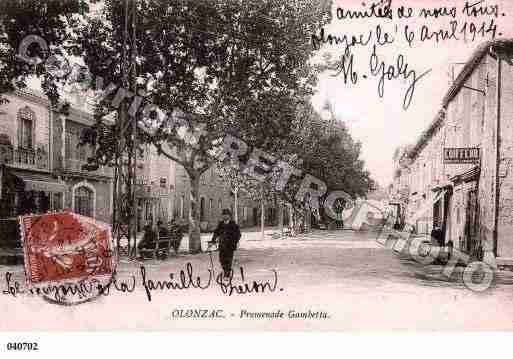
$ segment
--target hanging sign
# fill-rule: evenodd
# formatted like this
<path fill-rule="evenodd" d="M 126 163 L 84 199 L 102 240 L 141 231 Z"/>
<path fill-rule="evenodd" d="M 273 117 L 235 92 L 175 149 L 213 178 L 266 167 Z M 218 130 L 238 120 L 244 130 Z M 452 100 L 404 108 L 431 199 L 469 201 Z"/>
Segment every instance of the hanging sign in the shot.
<path fill-rule="evenodd" d="M 460 164 L 479 163 L 480 159 L 480 148 L 475 147 L 473 148 L 444 148 L 444 155 L 443 159 L 445 164 Z"/>

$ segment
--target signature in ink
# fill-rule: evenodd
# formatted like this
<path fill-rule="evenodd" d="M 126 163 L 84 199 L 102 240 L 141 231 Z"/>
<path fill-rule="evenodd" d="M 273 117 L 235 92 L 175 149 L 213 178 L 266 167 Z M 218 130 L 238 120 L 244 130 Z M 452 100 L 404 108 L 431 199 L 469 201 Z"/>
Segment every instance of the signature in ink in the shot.
<path fill-rule="evenodd" d="M 354 71 L 353 67 L 354 61 L 354 55 L 351 53 L 344 53 L 340 58 L 340 59 L 333 64 L 327 68 L 334 72 L 329 76 L 336 77 L 343 75 L 344 84 L 347 84 L 350 79 L 352 84 L 356 84 L 358 81 L 358 74 Z"/>
<path fill-rule="evenodd" d="M 373 46 L 373 51 L 369 59 L 369 67 L 372 75 L 379 77 L 377 92 L 380 98 L 383 98 L 385 91 L 385 81 L 390 80 L 397 79 L 401 77 L 405 80 L 410 80 L 409 86 L 406 90 L 403 100 L 403 109 L 407 110 L 412 101 L 417 83 L 426 75 L 431 72 L 431 69 L 425 71 L 419 75 L 418 75 L 416 71 L 410 68 L 403 55 L 399 54 L 396 58 L 396 63 L 393 65 L 387 65 L 384 61 L 380 59 L 376 51 L 376 45 Z"/>
<path fill-rule="evenodd" d="M 243 267 L 240 267 L 240 271 L 242 284 L 237 284 L 233 283 L 233 272 L 227 282 L 224 282 L 221 274 L 218 275 L 216 281 L 220 288 L 223 293 L 229 296 L 233 294 L 244 294 L 255 293 L 274 292 L 276 291 L 278 282 L 278 276 L 276 270 L 272 270 L 273 274 L 273 281 L 265 281 L 261 282 L 253 281 L 249 283 L 245 282 L 245 277 Z M 284 289 L 281 288 L 280 291 Z"/>
<path fill-rule="evenodd" d="M 141 282 L 149 302 L 152 302 L 152 292 L 157 291 L 182 290 L 194 289 L 205 290 L 217 284 L 222 294 L 229 296 L 236 295 L 261 294 L 275 292 L 278 288 L 278 274 L 276 270 L 272 269 L 273 277 L 269 280 L 259 281 L 255 280 L 247 281 L 244 267 L 239 267 L 240 279 L 235 280 L 233 273 L 229 278 L 223 278 L 222 273 L 216 274 L 211 253 L 210 254 L 210 264 L 204 276 L 197 274 L 191 262 L 187 262 L 184 268 L 176 273 L 168 273 L 168 280 L 154 280 L 149 278 L 145 266 L 140 267 Z M 27 291 L 34 295 L 53 296 L 56 301 L 62 301 L 67 298 L 78 296 L 80 298 L 95 296 L 107 296 L 115 291 L 125 294 L 131 294 L 135 292 L 137 285 L 136 276 L 132 275 L 129 279 L 122 280 L 113 278 L 107 283 L 101 283 L 95 278 L 74 283 L 57 284 L 51 284 L 47 286 L 31 288 Z M 5 275 L 5 282 L 7 289 L 2 291 L 2 294 L 14 297 L 27 292 L 13 277 L 12 273 L 8 272 Z M 283 292 L 283 287 L 278 289 Z"/>
<path fill-rule="evenodd" d="M 240 267 L 241 279 L 241 283 L 234 282 L 233 272 L 228 279 L 223 279 L 222 273 L 216 274 L 213 262 L 212 254 L 210 252 L 210 265 L 204 278 L 194 272 L 193 265 L 189 262 L 186 263 L 185 268 L 179 271 L 177 275 L 174 273 L 169 273 L 169 280 L 153 280 L 148 278 L 145 267 L 141 265 L 140 272 L 143 286 L 145 290 L 148 301 L 152 301 L 152 291 L 181 290 L 195 289 L 204 290 L 210 288 L 213 284 L 217 284 L 223 294 L 230 296 L 234 294 L 244 294 L 274 292 L 277 288 L 278 278 L 277 271 L 273 270 L 274 276 L 274 280 L 260 282 L 254 280 L 247 284 L 243 267 Z"/>

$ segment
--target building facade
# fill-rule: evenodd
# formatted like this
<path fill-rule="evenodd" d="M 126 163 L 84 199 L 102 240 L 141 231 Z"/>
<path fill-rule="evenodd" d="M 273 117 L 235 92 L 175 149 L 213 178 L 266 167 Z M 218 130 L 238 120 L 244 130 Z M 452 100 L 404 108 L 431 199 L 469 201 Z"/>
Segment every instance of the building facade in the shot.
<path fill-rule="evenodd" d="M 175 185 L 175 162 L 162 155 L 158 155 L 155 146 L 146 145 L 143 154 L 138 160 L 137 169 L 137 180 L 138 186 L 136 194 L 138 207 L 138 218 L 139 230 L 144 224 L 160 220 L 167 222 L 173 218 L 173 214 L 175 203 L 174 193 Z"/>
<path fill-rule="evenodd" d="M 433 226 L 439 226 L 444 234 L 445 243 L 452 241 L 455 247 L 476 257 L 482 257 L 485 251 L 493 250 L 497 257 L 506 261 L 513 257 L 513 238 L 509 235 L 513 229 L 513 175 L 511 171 L 513 151 L 513 67 L 510 60 L 513 52 L 513 41 L 495 41 L 482 44 L 464 65 L 443 99 L 442 107 L 430 125 L 421 135 L 415 144 L 395 158 L 397 168 L 390 197 L 405 209 L 406 222 L 413 223 L 418 233 L 429 233 Z"/>
<path fill-rule="evenodd" d="M 235 207 L 235 195 L 230 187 L 219 175 L 214 165 L 202 174 L 200 181 L 199 200 L 198 208 L 200 213 L 200 226 L 203 231 L 212 231 L 221 219 L 222 209 L 229 208 L 234 215 L 237 210 L 238 223 L 242 227 L 250 227 L 260 225 L 262 212 L 261 203 L 253 200 L 242 193 L 237 194 L 237 209 Z M 174 217 L 179 221 L 186 223 L 188 219 L 190 207 L 190 180 L 183 166 L 176 164 L 175 166 Z M 266 204 L 264 208 L 265 225 L 277 225 L 277 212 L 274 205 L 270 204 Z"/>
<path fill-rule="evenodd" d="M 43 212 L 62 208 L 62 202 L 66 188 L 65 183 L 54 176 L 51 152 L 52 148 L 52 113 L 46 100 L 29 92 L 19 91 L 13 94 L 4 95 L 8 102 L 0 105 L 0 162 L 2 166 L 1 201 L 0 217 L 4 218 L 13 217 L 19 214 Z"/>
<path fill-rule="evenodd" d="M 67 209 L 108 223 L 112 222 L 113 200 L 113 168 L 104 167 L 91 171 L 82 168 L 95 150 L 87 145 L 79 145 L 82 131 L 95 123 L 90 113 L 71 106 L 66 115 L 54 110 L 44 95 L 30 90 L 6 95 L 8 102 L 0 106 L 0 160 L 2 179 L 0 218 L 14 217 L 21 214 L 63 210 Z M 174 218 L 185 225 L 189 221 L 190 199 L 190 181 L 183 167 L 163 155 L 159 155 L 155 147 L 148 144 L 138 159 L 136 196 L 137 200 L 139 230 L 146 223 L 158 220 L 168 221 Z M 235 195 L 213 167 L 203 174 L 200 184 L 199 212 L 202 231 L 212 230 L 221 218 L 222 209 L 229 208 L 235 212 Z M 260 225 L 262 205 L 242 194 L 238 194 L 237 211 L 239 224 L 243 227 Z M 274 205 L 265 204 L 265 221 L 266 225 L 277 224 L 277 212 Z"/>
<path fill-rule="evenodd" d="M 29 213 L 41 213 L 66 209 L 107 222 L 111 222 L 112 204 L 112 169 L 103 168 L 92 172 L 81 169 L 93 149 L 83 146 L 78 146 L 81 131 L 93 123 L 92 115 L 72 108 L 67 116 L 57 113 L 43 95 L 30 90 L 20 91 L 5 95 L 8 102 L 0 106 L 0 160 L 2 167 L 2 205 L 0 217 L 7 218 Z"/>
<path fill-rule="evenodd" d="M 138 159 L 137 174 L 138 188 L 137 193 L 139 217 L 138 221 L 140 230 L 144 224 L 160 220 L 166 222 L 173 219 L 182 224 L 188 224 L 191 205 L 190 197 L 191 193 L 190 180 L 184 167 L 163 155 L 159 155 L 155 147 L 148 144 L 144 150 L 144 154 Z M 203 231 L 212 231 L 221 219 L 222 209 L 229 208 L 235 214 L 235 196 L 228 184 L 219 176 L 214 165 L 202 174 L 200 184 L 198 209 L 200 214 L 200 226 Z M 237 199 L 238 222 L 241 227 L 259 226 L 261 219 L 261 204 L 240 193 Z M 274 206 L 266 204 L 264 211 L 266 225 L 277 225 L 277 214 Z"/>
<path fill-rule="evenodd" d="M 71 107 L 68 115 L 61 115 L 55 112 L 53 117 L 54 121 L 53 130 L 54 143 L 53 152 L 54 173 L 66 184 L 66 191 L 64 195 L 63 207 L 83 215 L 95 218 L 108 223 L 112 221 L 113 200 L 112 196 L 113 186 L 113 169 L 108 167 L 102 167 L 94 171 L 84 170 L 83 166 L 87 163 L 87 159 L 93 155 L 94 149 L 88 145 L 79 146 L 82 131 L 94 123 L 93 115 Z"/>

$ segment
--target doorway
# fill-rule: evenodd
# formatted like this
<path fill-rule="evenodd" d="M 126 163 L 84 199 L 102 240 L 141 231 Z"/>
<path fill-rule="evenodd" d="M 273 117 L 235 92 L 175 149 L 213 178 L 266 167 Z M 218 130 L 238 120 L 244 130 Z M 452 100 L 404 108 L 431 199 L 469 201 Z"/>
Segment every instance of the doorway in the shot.
<path fill-rule="evenodd" d="M 448 216 L 450 209 L 451 202 L 452 196 L 452 189 L 449 189 L 444 193 L 443 198 L 443 203 L 442 210 L 443 212 L 441 217 L 442 219 L 441 226 L 442 234 L 441 239 L 443 244 L 445 245 L 448 241 Z"/>
<path fill-rule="evenodd" d="M 478 215 L 477 217 L 478 209 L 478 202 L 477 191 L 475 188 L 467 191 L 466 202 L 467 202 L 466 209 L 466 214 L 464 232 L 465 249 L 468 253 L 475 254 L 479 246 L 477 235 L 478 231 Z"/>

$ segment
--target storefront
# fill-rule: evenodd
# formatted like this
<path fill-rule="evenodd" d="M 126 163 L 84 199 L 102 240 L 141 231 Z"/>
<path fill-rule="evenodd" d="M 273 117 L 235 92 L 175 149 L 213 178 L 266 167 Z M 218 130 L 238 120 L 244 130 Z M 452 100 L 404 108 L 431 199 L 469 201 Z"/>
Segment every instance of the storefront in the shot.
<path fill-rule="evenodd" d="M 52 177 L 48 174 L 38 173 L 34 173 L 17 169 L 12 169 L 2 164 L 0 168 L 1 187 L 0 218 L 11 217 L 31 213 L 42 213 L 59 210 L 63 209 L 63 195 L 66 190 L 66 184 Z"/>
<path fill-rule="evenodd" d="M 17 216 L 31 213 L 36 214 L 51 211 L 61 210 L 63 205 L 63 195 L 66 189 L 65 184 L 47 174 L 39 173 L 34 173 L 11 168 L 2 164 L 0 168 L 0 233 L 4 234 L 0 237 L 0 247 L 5 248 L 15 248 L 20 246 L 20 243 L 17 232 Z"/>
<path fill-rule="evenodd" d="M 450 207 L 452 200 L 453 190 L 453 186 L 451 182 L 449 182 L 434 187 L 432 191 L 436 193 L 435 200 L 433 203 L 433 207 L 432 228 L 436 228 L 440 229 L 441 233 L 441 242 L 446 246 L 450 239 L 450 230 L 451 212 Z"/>
<path fill-rule="evenodd" d="M 482 249 L 479 237 L 479 209 L 478 196 L 480 169 L 480 166 L 475 166 L 470 169 L 450 179 L 453 184 L 453 194 L 450 206 L 450 213 L 452 213 L 450 220 L 450 238 L 453 242 L 455 247 L 463 252 L 478 258 L 482 255 Z"/>

